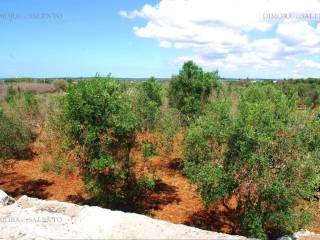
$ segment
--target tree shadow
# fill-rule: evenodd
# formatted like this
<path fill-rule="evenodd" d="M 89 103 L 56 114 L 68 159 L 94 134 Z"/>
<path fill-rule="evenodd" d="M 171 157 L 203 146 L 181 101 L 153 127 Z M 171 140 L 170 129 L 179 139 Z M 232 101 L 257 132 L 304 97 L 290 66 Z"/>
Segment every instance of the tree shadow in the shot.
<path fill-rule="evenodd" d="M 132 198 L 124 199 L 121 201 L 115 201 L 115 203 L 111 203 L 95 197 L 90 198 L 86 198 L 79 194 L 75 195 L 71 195 L 67 196 L 66 201 L 81 205 L 98 206 L 107 208 L 113 210 L 119 210 L 127 212 L 132 212 L 142 214 L 149 214 L 153 210 L 161 210 L 164 206 L 174 202 L 178 203 L 182 200 L 178 196 L 176 187 L 169 185 L 165 183 L 158 179 L 155 183 L 155 187 L 153 191 L 149 190 Z"/>
<path fill-rule="evenodd" d="M 188 217 L 188 220 L 183 223 L 187 225 L 205 230 L 217 232 L 221 232 L 233 235 L 245 235 L 241 230 L 241 222 L 242 220 L 240 215 L 236 209 L 232 209 L 223 204 L 218 205 L 213 208 L 209 207 L 201 210 L 195 213 Z M 277 239 L 285 234 L 278 231 L 278 230 L 270 226 L 266 230 L 268 237 L 268 239 L 273 240 Z"/>
<path fill-rule="evenodd" d="M 172 170 L 181 172 L 183 169 L 183 163 L 181 159 L 179 158 L 175 158 L 171 160 L 168 164 L 168 168 Z"/>
<path fill-rule="evenodd" d="M 16 152 L 15 159 L 16 160 L 22 161 L 23 160 L 28 161 L 33 160 L 35 156 L 36 156 L 38 155 L 34 152 L 32 150 L 30 147 L 28 147 L 22 150 L 17 153 Z"/>
<path fill-rule="evenodd" d="M 165 206 L 172 203 L 179 203 L 181 200 L 179 196 L 178 195 L 176 186 L 172 186 L 161 181 L 162 180 L 157 180 L 153 191 L 149 191 L 144 194 L 140 195 L 136 200 L 135 198 L 135 203 L 133 204 L 132 209 L 135 212 L 143 214 L 149 214 L 153 210 L 160 210 Z"/>
<path fill-rule="evenodd" d="M 195 213 L 188 217 L 188 220 L 183 223 L 187 225 L 195 227 L 205 230 L 208 230 L 218 232 L 222 232 L 230 234 L 239 234 L 239 217 L 236 210 L 227 208 L 227 207 L 222 205 L 214 208 L 210 207 L 201 210 Z"/>
<path fill-rule="evenodd" d="M 78 195 L 68 195 L 65 200 L 68 202 L 71 202 L 75 204 L 82 205 L 91 205 L 89 204 L 90 202 L 90 201 L 82 196 L 81 194 L 76 194 Z"/>
<path fill-rule="evenodd" d="M 43 179 L 39 179 L 35 180 L 30 180 L 25 182 L 20 186 L 16 188 L 13 192 L 9 193 L 11 196 L 16 197 L 23 195 L 28 195 L 26 196 L 42 199 L 46 199 L 50 197 L 50 194 L 49 194 L 45 191 L 47 187 L 53 184 L 54 183 Z"/>
<path fill-rule="evenodd" d="M 0 181 L 0 186 L 5 186 L 7 194 L 15 198 L 25 195 L 32 197 L 43 199 L 47 199 L 51 196 L 46 192 L 46 188 L 54 183 L 50 182 L 44 179 L 28 180 L 25 176 L 17 175 L 16 172 L 5 174 L 1 176 L 4 177 L 2 181 Z"/>

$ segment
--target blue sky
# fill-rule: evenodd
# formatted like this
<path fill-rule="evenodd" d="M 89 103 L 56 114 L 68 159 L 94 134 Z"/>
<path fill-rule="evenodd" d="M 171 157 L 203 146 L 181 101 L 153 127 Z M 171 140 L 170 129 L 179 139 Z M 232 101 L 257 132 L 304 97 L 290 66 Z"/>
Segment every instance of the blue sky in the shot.
<path fill-rule="evenodd" d="M 141 6 L 146 2 L 129 0 L 121 1 L 110 1 L 56 0 L 52 1 L 46 0 L 12 0 L 8 1 L 1 1 L 1 14 L 13 13 L 19 16 L 47 13 L 52 14 L 62 14 L 62 18 L 47 20 L 38 19 L 18 20 L 8 20 L 0 19 L 0 29 L 1 33 L 0 46 L 0 77 L 31 76 L 39 77 L 54 76 L 92 76 L 97 72 L 103 75 L 111 72 L 113 76 L 128 77 L 137 77 L 154 75 L 159 76 L 170 76 L 171 72 L 175 70 L 175 66 L 167 63 L 177 55 L 176 51 L 165 50 L 158 47 L 157 42 L 147 39 L 137 38 L 132 31 L 133 23 L 119 15 L 119 11 L 123 9 L 133 9 Z"/>
<path fill-rule="evenodd" d="M 229 14 L 234 17 L 234 13 L 228 11 L 228 5 L 223 5 L 213 8 L 213 0 L 192 0 L 187 1 L 175 0 L 152 1 L 148 0 L 66 0 L 2 0 L 0 4 L 0 77 L 67 77 L 92 76 L 97 72 L 103 75 L 110 73 L 117 77 L 169 77 L 178 71 L 183 61 L 192 59 L 209 71 L 218 69 L 223 77 L 280 77 L 319 76 L 320 70 L 319 55 L 320 43 L 316 40 L 320 35 L 320 26 L 317 21 L 310 24 L 304 22 L 267 24 L 254 17 L 240 21 L 224 17 Z M 308 0 L 303 4 L 311 7 L 320 2 L 316 0 Z M 301 35 L 295 35 L 292 31 L 292 26 L 300 29 Z M 51 19 L 39 19 L 40 14 L 50 14 Z M 306 39 L 300 36 L 306 33 L 311 35 Z M 14 14 L 15 19 L 9 19 L 9 14 Z M 213 9 L 221 12 L 226 11 L 222 16 Z"/>

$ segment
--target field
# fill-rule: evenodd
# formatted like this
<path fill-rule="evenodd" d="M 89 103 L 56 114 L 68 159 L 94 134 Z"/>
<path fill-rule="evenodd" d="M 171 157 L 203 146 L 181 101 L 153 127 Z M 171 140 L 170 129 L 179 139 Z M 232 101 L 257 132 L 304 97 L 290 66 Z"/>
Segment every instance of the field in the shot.
<path fill-rule="evenodd" d="M 1 119 L 0 148 L 1 169 L 0 188 L 15 198 L 25 195 L 33 197 L 99 206 L 144 214 L 155 218 L 194 226 L 208 230 L 270 239 L 304 228 L 320 233 L 319 170 L 320 129 L 319 125 L 320 83 L 319 79 L 272 81 L 221 81 L 216 73 L 206 73 L 191 62 L 186 62 L 181 73 L 170 80 L 117 80 L 99 77 L 85 80 L 67 81 L 63 79 L 43 83 L 28 81 L 0 83 L 0 115 Z"/>
<path fill-rule="evenodd" d="M 25 91 L 33 91 L 37 93 L 37 94 L 41 94 L 46 93 L 55 92 L 55 87 L 51 84 L 32 83 L 19 83 L 13 84 L 7 83 L 3 83 L 1 84 L 0 85 L 0 99 L 3 100 L 6 95 L 8 88 L 13 87 L 19 88 Z"/>

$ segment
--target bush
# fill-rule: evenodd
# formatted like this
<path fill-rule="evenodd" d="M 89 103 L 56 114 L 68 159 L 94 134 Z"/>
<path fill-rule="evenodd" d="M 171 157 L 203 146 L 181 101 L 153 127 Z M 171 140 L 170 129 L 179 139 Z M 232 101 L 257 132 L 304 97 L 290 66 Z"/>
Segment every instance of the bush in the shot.
<path fill-rule="evenodd" d="M 217 101 L 191 126 L 186 135 L 184 157 L 185 155 L 184 170 L 189 179 L 198 186 L 198 190 L 205 204 L 209 204 L 216 200 L 223 202 L 233 196 L 237 196 L 237 212 L 241 219 L 240 223 L 243 233 L 250 237 L 265 238 L 270 227 L 282 233 L 288 233 L 300 229 L 310 218 L 310 214 L 299 209 L 299 203 L 305 199 L 312 197 L 317 186 L 320 186 L 319 175 L 319 168 L 320 122 L 316 120 L 313 114 L 309 115 L 303 112 L 296 111 L 295 99 L 286 98 L 280 91 L 271 86 L 256 84 L 243 91 L 235 112 L 228 100 Z"/>
<path fill-rule="evenodd" d="M 160 108 L 162 104 L 162 87 L 158 81 L 152 77 L 146 81 L 138 85 L 137 99 L 136 110 L 141 123 L 144 129 L 154 129 L 156 125 L 158 119 L 159 113 Z"/>
<path fill-rule="evenodd" d="M 213 90 L 220 90 L 221 86 L 219 80 L 219 76 L 217 72 L 205 72 L 191 61 L 187 61 L 183 66 L 178 75 L 172 77 L 169 88 L 169 97 L 170 105 L 180 110 L 184 117 L 183 121 L 187 123 L 198 117 L 208 102 L 209 97 Z"/>
<path fill-rule="evenodd" d="M 53 161 L 45 161 L 41 163 L 40 170 L 42 172 L 47 172 L 51 171 L 58 175 L 64 174 L 66 176 L 70 175 L 70 174 L 75 172 L 77 167 L 76 163 L 71 161 L 68 161 L 69 159 L 61 154 L 59 155 L 54 157 Z"/>
<path fill-rule="evenodd" d="M 288 96 L 297 95 L 299 99 L 299 104 L 304 105 L 308 107 L 313 109 L 317 107 L 320 103 L 320 89 L 318 84 L 306 81 L 303 81 L 299 82 L 282 82 L 280 86 L 283 92 Z"/>
<path fill-rule="evenodd" d="M 0 107 L 0 159 L 4 159 L 4 160 L 16 157 L 20 157 L 23 152 L 26 148 L 26 146 L 31 140 L 31 134 L 29 129 L 22 123 L 20 119 L 14 116 L 9 116 L 3 112 L 3 111 Z"/>
<path fill-rule="evenodd" d="M 10 87 L 7 92 L 5 99 L 5 101 L 1 103 L 2 109 L 0 109 L 0 158 L 5 159 L 25 157 L 24 154 L 26 154 L 27 146 L 32 140 L 32 127 L 34 123 L 33 120 L 37 114 L 38 110 L 38 100 L 36 96 L 33 92 L 29 91 L 24 91 L 18 88 Z"/>
<path fill-rule="evenodd" d="M 51 167 L 50 163 L 47 161 L 46 161 L 42 163 L 40 167 L 40 171 L 44 173 L 46 173 L 50 171 Z"/>
<path fill-rule="evenodd" d="M 16 88 L 10 87 L 7 92 L 5 99 L 5 100 L 9 107 L 11 112 L 15 114 L 18 114 L 20 118 L 29 123 L 36 117 L 39 112 L 39 106 L 38 99 L 36 95 L 33 91 L 26 91 L 19 89 L 21 88 Z"/>
<path fill-rule="evenodd" d="M 172 108 L 162 108 L 160 114 L 156 130 L 158 132 L 161 134 L 161 141 L 166 150 L 167 155 L 168 154 L 172 153 L 173 149 L 173 142 L 174 138 L 179 130 L 181 129 L 182 122 L 181 120 L 181 116 L 180 112 L 176 109 Z"/>
<path fill-rule="evenodd" d="M 88 191 L 96 195 L 99 199 L 110 203 L 125 200 L 129 197 L 133 197 L 135 193 L 131 192 L 136 189 L 137 180 L 132 170 L 133 164 L 130 158 L 130 152 L 135 140 L 135 132 L 138 126 L 137 120 L 132 109 L 130 100 L 119 83 L 110 78 L 101 80 L 97 78 L 90 81 L 81 81 L 67 90 L 67 94 L 62 98 L 62 120 L 65 124 L 64 132 L 69 140 L 83 149 L 83 154 L 79 160 L 80 167 L 83 175 L 83 179 Z"/>
<path fill-rule="evenodd" d="M 66 80 L 62 80 L 62 79 L 60 80 L 55 80 L 54 79 L 53 84 L 56 90 L 64 91 L 66 90 L 68 86 L 68 82 Z"/>
<path fill-rule="evenodd" d="M 151 142 L 147 141 L 144 141 L 142 145 L 142 151 L 144 159 L 148 159 L 150 157 L 157 155 L 157 149 L 156 145 Z"/>

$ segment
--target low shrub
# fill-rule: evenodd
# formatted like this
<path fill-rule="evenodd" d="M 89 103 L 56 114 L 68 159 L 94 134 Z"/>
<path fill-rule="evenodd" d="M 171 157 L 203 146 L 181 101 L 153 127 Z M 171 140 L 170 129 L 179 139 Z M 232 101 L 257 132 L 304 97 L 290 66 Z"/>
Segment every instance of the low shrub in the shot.
<path fill-rule="evenodd" d="M 216 101 L 190 128 L 187 132 L 184 147 L 184 171 L 191 182 L 196 184 L 204 203 L 208 205 L 217 200 L 223 202 L 233 196 L 237 198 L 237 211 L 240 227 L 245 235 L 262 239 L 266 239 L 270 228 L 285 234 L 294 232 L 302 228 L 310 219 L 311 214 L 299 207 L 299 203 L 313 196 L 316 188 L 320 185 L 319 170 L 320 122 L 311 114 L 296 110 L 295 98 L 286 98 L 281 92 L 270 85 L 255 84 L 249 87 L 242 93 L 236 110 L 232 108 L 229 100 Z"/>
<path fill-rule="evenodd" d="M 300 105 L 304 105 L 309 108 L 315 109 L 320 103 L 320 89 L 318 84 L 306 81 L 296 82 L 291 82 L 283 81 L 280 85 L 280 89 L 289 97 L 293 95 L 297 95 L 298 97 L 299 103 Z"/>
<path fill-rule="evenodd" d="M 148 159 L 150 157 L 157 155 L 157 148 L 155 144 L 151 142 L 147 141 L 144 141 L 142 145 L 142 151 L 144 159 Z"/>
<path fill-rule="evenodd" d="M 161 143 L 165 148 L 167 154 L 171 154 L 173 150 L 173 144 L 174 138 L 178 132 L 181 128 L 182 124 L 181 115 L 179 111 L 177 109 L 173 108 L 162 108 L 160 114 L 156 130 L 161 136 Z"/>
<path fill-rule="evenodd" d="M 69 161 L 69 159 L 63 154 L 62 154 L 59 156 L 58 157 L 55 153 L 54 156 L 53 160 L 49 161 L 45 161 L 41 164 L 40 169 L 41 172 L 52 172 L 58 175 L 64 174 L 63 175 L 67 176 L 71 174 L 76 172 L 77 168 L 77 163 L 73 161 Z"/>
<path fill-rule="evenodd" d="M 0 159 L 8 159 L 18 157 L 20 157 L 26 148 L 27 144 L 31 142 L 31 133 L 29 128 L 22 122 L 20 118 L 14 115 L 7 115 L 0 107 Z"/>
<path fill-rule="evenodd" d="M 198 117 L 204 109 L 209 99 L 209 97 L 215 89 L 218 93 L 221 89 L 221 84 L 219 80 L 218 72 L 204 72 L 202 68 L 201 68 L 191 61 L 189 61 L 184 63 L 184 64 L 178 75 L 172 77 L 169 88 L 169 97 L 170 105 L 178 109 L 182 113 L 183 121 L 188 124 Z"/>
<path fill-rule="evenodd" d="M 162 104 L 162 100 L 163 90 L 161 84 L 154 78 L 152 77 L 138 85 L 136 108 L 137 114 L 141 123 L 143 128 L 147 130 L 153 130 L 158 122 L 160 108 Z"/>
<path fill-rule="evenodd" d="M 82 81 L 68 88 L 65 96 L 62 97 L 61 105 L 62 109 L 61 114 L 61 122 L 65 124 L 62 129 L 66 137 L 70 143 L 81 148 L 81 156 L 78 156 L 78 161 L 87 191 L 95 196 L 101 203 L 118 204 L 125 201 L 129 198 L 133 198 L 136 194 L 138 180 L 132 170 L 133 166 L 130 156 L 131 150 L 135 141 L 135 133 L 138 128 L 138 122 L 132 108 L 131 102 L 121 85 L 109 77 L 105 79 L 96 78 L 89 81 Z"/>
<path fill-rule="evenodd" d="M 36 118 L 38 117 L 39 109 L 39 103 L 38 98 L 35 93 L 35 92 L 28 90 L 24 91 L 19 88 L 9 87 L 5 99 L 5 101 L 8 106 L 7 105 L 8 112 L 10 112 L 14 114 L 17 114 L 24 122 L 28 124 L 28 123 L 32 124 L 31 122 Z"/>
<path fill-rule="evenodd" d="M 47 161 L 46 161 L 42 163 L 40 169 L 40 171 L 46 173 L 50 171 L 51 167 L 49 162 Z"/>
<path fill-rule="evenodd" d="M 59 80 L 55 80 L 54 79 L 53 84 L 56 90 L 63 91 L 65 91 L 66 90 L 68 86 L 68 82 L 65 80 L 61 79 Z"/>

